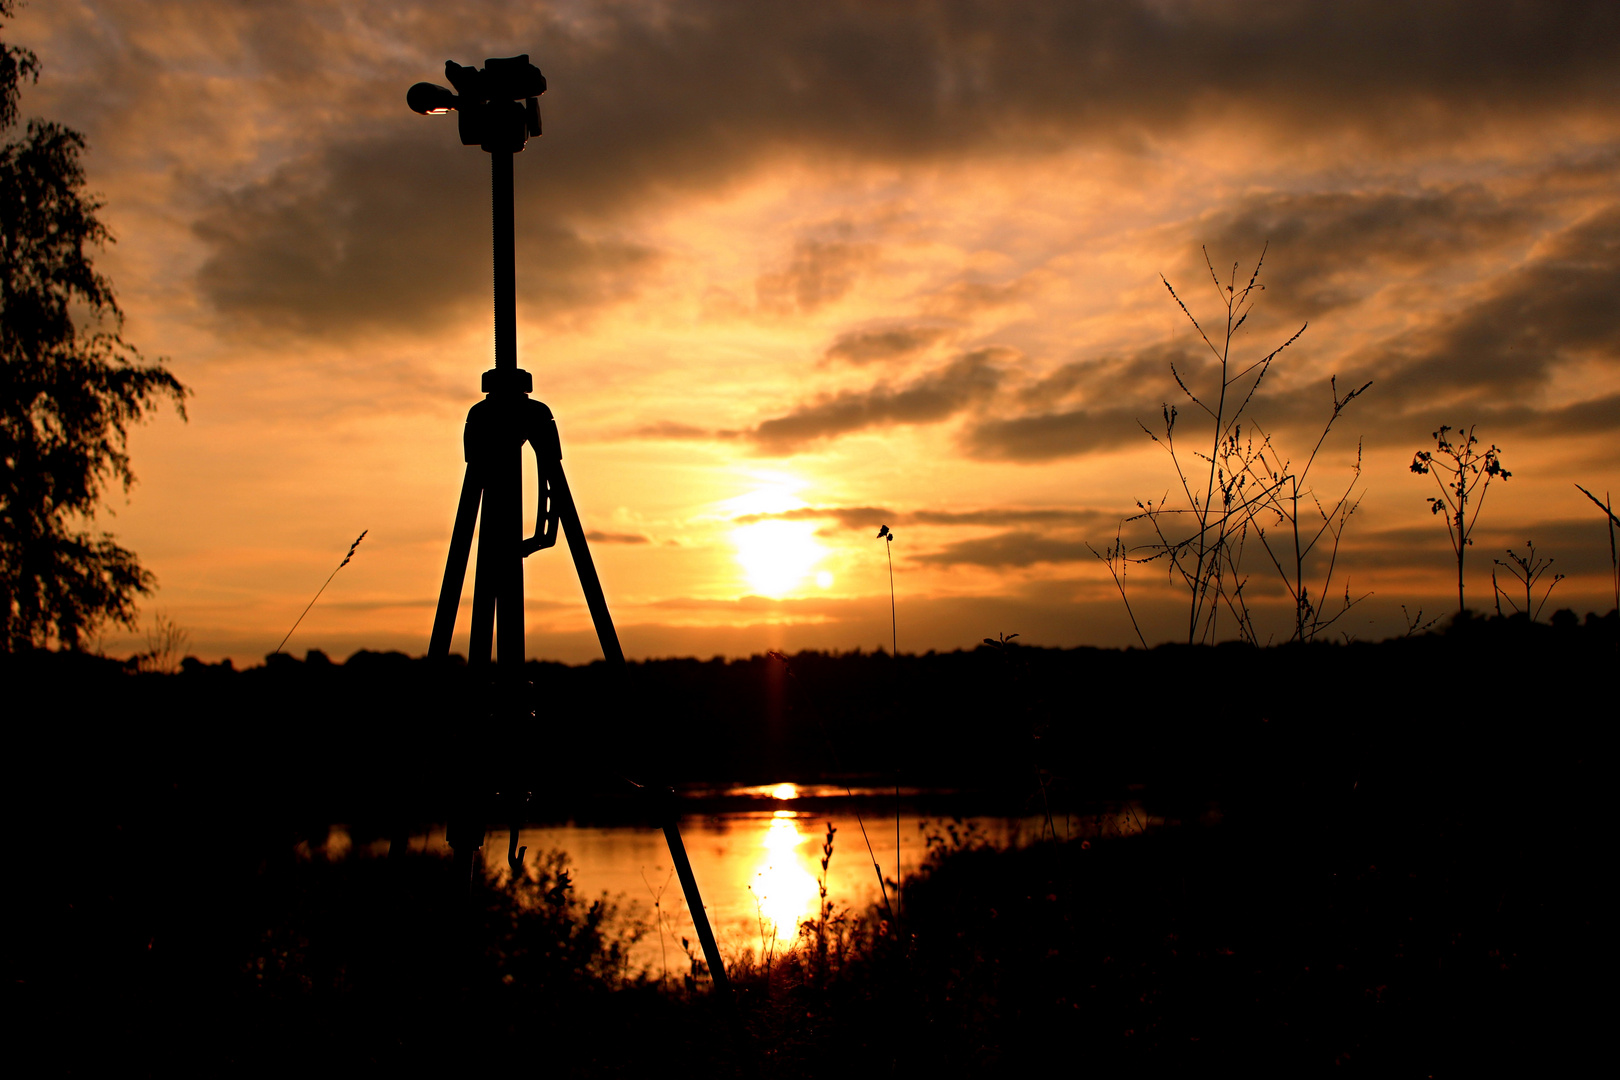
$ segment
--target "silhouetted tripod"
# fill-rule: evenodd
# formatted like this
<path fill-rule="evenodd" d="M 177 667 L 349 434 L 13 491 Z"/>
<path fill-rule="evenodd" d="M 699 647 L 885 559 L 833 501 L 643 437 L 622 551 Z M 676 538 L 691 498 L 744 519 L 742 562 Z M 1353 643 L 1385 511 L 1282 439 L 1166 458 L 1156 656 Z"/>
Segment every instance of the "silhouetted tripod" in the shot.
<path fill-rule="evenodd" d="M 495 368 L 482 373 L 484 399 L 469 410 L 464 435 L 465 473 L 431 639 L 429 658 L 447 659 L 471 550 L 475 524 L 481 511 L 468 664 L 488 667 L 493 646 L 499 668 L 493 712 L 507 723 L 535 722 L 532 695 L 526 694 L 523 558 L 556 544 L 559 528 L 567 541 L 606 661 L 623 686 L 624 657 L 561 463 L 560 440 L 549 407 L 529 397 L 533 379 L 516 362 L 513 155 L 523 149 L 529 136 L 541 135 L 538 97 L 547 89 L 543 74 L 525 56 L 486 60 L 483 70 L 446 62 L 446 75 L 456 91 L 425 82 L 410 87 L 407 104 L 423 115 L 456 111 L 462 144 L 479 146 L 491 155 L 494 255 Z M 678 828 L 675 804 L 667 792 L 659 792 L 658 810 L 669 847 L 716 989 L 729 990 L 726 974 Z M 456 867 L 465 880 L 484 841 L 483 801 L 476 780 L 468 780 L 446 830 Z M 525 540 L 522 527 L 522 450 L 530 444 L 537 458 L 539 495 L 535 532 Z M 517 843 L 521 801 L 514 809 L 507 859 L 516 873 L 522 865 Z"/>

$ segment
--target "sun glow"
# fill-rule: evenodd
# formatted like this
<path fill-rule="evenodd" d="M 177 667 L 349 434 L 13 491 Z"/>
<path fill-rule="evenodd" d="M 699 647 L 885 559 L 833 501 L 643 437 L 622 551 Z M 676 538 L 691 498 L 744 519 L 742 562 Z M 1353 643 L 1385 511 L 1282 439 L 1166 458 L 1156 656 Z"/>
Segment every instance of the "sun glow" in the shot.
<path fill-rule="evenodd" d="M 778 599 L 799 587 L 814 571 L 827 552 L 815 539 L 815 523 L 799 521 L 767 520 L 740 527 L 733 531 L 732 538 L 737 550 L 736 560 L 742 568 L 751 589 L 760 595 Z"/>

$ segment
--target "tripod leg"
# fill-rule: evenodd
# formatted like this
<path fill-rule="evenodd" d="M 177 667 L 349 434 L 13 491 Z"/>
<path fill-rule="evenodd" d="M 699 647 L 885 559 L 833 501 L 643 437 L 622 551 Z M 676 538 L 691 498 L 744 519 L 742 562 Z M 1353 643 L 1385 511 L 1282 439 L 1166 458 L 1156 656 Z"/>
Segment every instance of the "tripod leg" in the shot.
<path fill-rule="evenodd" d="M 482 491 L 482 484 L 472 463 L 468 463 L 459 502 L 429 648 L 429 657 L 438 661 L 448 657 L 467 567 Z"/>
<path fill-rule="evenodd" d="M 497 586 L 498 590 L 496 627 L 498 663 L 507 674 L 520 673 L 526 658 L 524 596 L 524 568 L 519 544 L 521 533 L 519 521 L 521 514 L 520 492 L 521 472 L 514 468 L 517 474 L 510 486 L 514 504 L 500 519 L 506 542 L 500 546 L 500 559 L 497 565 Z"/>
<path fill-rule="evenodd" d="M 469 664 L 481 664 L 490 662 L 492 655 L 496 595 L 494 584 L 489 579 L 494 573 L 494 567 L 481 565 L 475 572 L 474 596 L 468 658 Z"/>
<path fill-rule="evenodd" d="M 715 989 L 722 994 L 728 994 L 730 990 L 729 979 L 712 930 L 678 826 L 675 808 L 671 804 L 665 814 L 663 830 L 703 952 L 709 968 Z"/>
<path fill-rule="evenodd" d="M 587 543 L 581 522 L 560 462 L 555 460 L 552 464 L 553 497 L 557 505 L 559 516 L 604 656 L 611 668 L 623 668 L 624 656 Z"/>
<path fill-rule="evenodd" d="M 503 590 L 506 571 L 502 539 L 506 493 L 502 490 L 499 479 L 486 463 L 483 472 L 484 489 L 481 526 L 479 530 L 477 556 L 474 577 L 474 593 L 468 664 L 487 664 L 492 658 L 498 598 Z"/>
<path fill-rule="evenodd" d="M 626 663 L 585 537 L 583 528 L 560 462 L 554 461 L 551 478 L 561 526 L 568 543 L 605 658 L 612 670 L 622 675 Z M 679 829 L 676 809 L 671 798 L 666 798 L 662 815 L 663 829 L 688 907 L 716 989 L 723 994 L 729 993 L 730 984 Z"/>

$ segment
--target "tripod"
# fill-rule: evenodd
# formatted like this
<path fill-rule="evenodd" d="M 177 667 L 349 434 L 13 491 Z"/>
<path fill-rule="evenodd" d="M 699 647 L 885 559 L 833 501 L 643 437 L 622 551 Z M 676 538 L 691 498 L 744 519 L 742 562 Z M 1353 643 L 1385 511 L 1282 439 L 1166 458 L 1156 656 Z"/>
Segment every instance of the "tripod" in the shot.
<path fill-rule="evenodd" d="M 460 95 L 433 84 L 417 83 L 406 96 L 409 106 L 420 113 L 458 112 L 461 141 L 489 152 L 492 170 L 495 366 L 482 374 L 483 399 L 468 411 L 463 441 L 466 466 L 429 648 L 430 660 L 447 660 L 480 513 L 468 662 L 475 669 L 489 670 L 494 649 L 495 714 L 511 725 L 537 722 L 523 674 L 525 647 L 523 559 L 565 537 L 611 677 L 623 688 L 626 663 L 563 467 L 559 435 L 550 408 L 530 396 L 534 382 L 516 358 L 513 159 L 531 135 L 541 134 L 537 97 L 545 91 L 545 77 L 524 57 L 487 60 L 483 71 L 446 62 L 446 74 Z M 680 833 L 672 791 L 651 792 L 715 988 L 725 992 L 730 986 Z M 467 777 L 446 831 L 459 877 L 466 880 L 485 839 L 478 781 Z M 522 537 L 522 457 L 524 445 L 532 447 L 537 463 L 539 500 L 534 534 Z M 519 801 L 513 812 L 507 860 L 515 873 L 521 869 Z"/>

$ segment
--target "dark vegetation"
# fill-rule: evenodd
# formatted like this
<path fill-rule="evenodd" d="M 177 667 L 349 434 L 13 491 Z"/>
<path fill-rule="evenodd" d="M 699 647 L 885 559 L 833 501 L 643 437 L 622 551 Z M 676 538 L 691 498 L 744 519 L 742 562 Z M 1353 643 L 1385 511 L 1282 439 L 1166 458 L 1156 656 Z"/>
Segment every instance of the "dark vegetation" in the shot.
<path fill-rule="evenodd" d="M 246 672 L 188 662 L 178 675 L 137 674 L 88 656 L 45 652 L 4 656 L 3 679 L 12 703 L 6 785 L 17 844 L 7 964 L 13 1022 L 65 1073 L 257 1073 L 301 1068 L 415 1071 L 513 1066 L 571 1075 L 643 1075 L 655 1069 L 806 1077 L 866 1068 L 899 1074 L 1001 1075 L 1060 1059 L 1097 1072 L 1178 1073 L 1217 1065 L 1288 1076 L 1337 1067 L 1414 1076 L 1554 1069 L 1596 1039 L 1602 801 L 1601 734 L 1611 723 L 1618 620 L 1558 613 L 1548 626 L 1520 619 L 1454 619 L 1447 631 L 1374 644 L 1050 650 L 1005 645 L 940 656 L 802 655 L 735 662 L 663 661 L 632 665 L 635 693 L 624 710 L 602 707 L 602 666 L 530 665 L 543 716 L 576 717 L 514 742 L 441 707 L 443 688 L 419 660 L 361 652 L 344 664 L 279 657 Z M 346 820 L 356 838 L 387 834 L 394 818 L 432 819 L 456 753 L 522 763 L 512 776 L 543 794 L 536 815 L 634 816 L 615 777 L 662 760 L 672 781 L 817 779 L 835 751 L 843 771 L 977 789 L 982 806 L 1029 814 L 1051 804 L 1057 838 L 1011 852 L 947 841 L 904 893 L 899 920 L 831 905 L 787 957 L 737 959 L 734 1014 L 703 990 L 664 989 L 623 966 L 636 923 L 575 895 L 559 862 L 541 860 L 519 888 L 483 882 L 463 901 L 446 891 L 447 868 L 434 857 L 295 859 L 294 845 Z M 1166 825 L 1139 836 L 1065 841 L 1066 823 L 1131 789 Z M 840 835 L 836 858 L 862 856 Z"/>
<path fill-rule="evenodd" d="M 1008 1075 L 1052 1069 L 1129 1075 L 1370 1073 L 1413 1076 L 1562 1073 L 1596 1058 L 1607 913 L 1598 911 L 1608 773 L 1599 739 L 1612 723 L 1620 616 L 1531 620 L 1549 600 L 1548 558 L 1508 551 L 1509 618 L 1480 619 L 1463 610 L 1464 553 L 1490 478 L 1509 475 L 1473 435 L 1416 455 L 1412 471 L 1435 476 L 1457 563 L 1459 612 L 1445 631 L 1375 644 L 1327 644 L 1327 631 L 1358 601 L 1335 574 L 1339 541 L 1358 504 L 1359 452 L 1341 495 L 1320 501 L 1309 477 L 1333 424 L 1366 386 L 1340 393 L 1310 452 L 1290 458 L 1246 412 L 1272 362 L 1299 334 L 1247 365 L 1232 350 L 1261 284 L 1209 271 L 1226 316 L 1212 337 L 1171 290 L 1211 357 L 1172 373 L 1197 431 L 1166 403 L 1161 434 L 1181 493 L 1129 517 L 1102 558 L 1128 606 L 1128 568 L 1161 569 L 1188 594 L 1188 645 L 1129 651 L 1021 648 L 1008 637 L 948 656 L 826 655 L 632 664 L 628 687 L 610 686 L 606 666 L 528 665 L 539 724 L 503 730 L 458 703 L 479 699 L 469 672 L 392 654 L 282 656 L 247 671 L 177 659 L 184 632 L 160 617 L 144 653 L 123 664 L 77 651 L 104 622 L 130 624 L 153 581 L 133 553 L 90 526 L 109 486 L 130 487 L 127 428 L 188 390 L 124 341 L 115 294 L 86 251 L 111 240 L 86 189 L 78 133 L 38 119 L 0 149 L 0 472 L 0 680 L 7 701 L 6 810 L 13 837 L 4 974 L 15 1057 L 35 1072 L 81 1075 L 460 1074 L 491 1069 L 565 1075 Z M 690 977 L 671 989 L 628 964 L 643 923 L 608 900 L 580 898 L 560 852 L 540 855 L 517 882 L 451 887 L 449 866 L 398 841 L 441 819 L 460 778 L 477 771 L 508 791 L 535 791 L 530 818 L 613 821 L 648 816 L 625 777 L 688 785 L 824 779 L 952 789 L 951 808 L 1043 817 L 1039 843 L 998 851 L 944 825 L 928 864 L 880 909 L 850 912 L 829 895 L 786 954 L 732 956 L 735 1001 L 707 992 L 689 945 Z M 1267 649 L 1247 602 L 1245 553 L 1278 576 L 1294 606 L 1290 643 Z M 1078 836 L 1073 824 L 1131 799 L 1165 823 L 1139 835 Z M 0 133 L 16 124 L 19 86 L 39 69 L 30 52 L 0 44 Z M 359 840 L 395 839 L 389 858 L 302 858 L 339 821 Z M 828 829 L 824 858 L 860 856 Z M 1606 513 L 1618 604 L 1613 506 L 1585 492 Z"/>
<path fill-rule="evenodd" d="M 110 486 L 128 491 L 135 479 L 127 451 L 127 430 L 168 400 L 182 413 L 187 390 L 161 362 L 148 362 L 121 334 L 123 317 L 111 281 L 95 270 L 89 250 L 113 241 L 97 214 L 102 205 L 86 191 L 83 135 L 58 123 L 30 118 L 21 136 L 0 143 L 0 649 L 15 650 L 51 643 L 74 650 L 106 621 L 135 626 L 138 598 L 151 592 L 155 582 L 134 553 L 92 526 Z M 0 42 L 0 135 L 17 123 L 20 87 L 38 78 L 39 62 L 31 51 Z M 0 0 L 0 20 L 12 18 L 16 3 Z"/>

